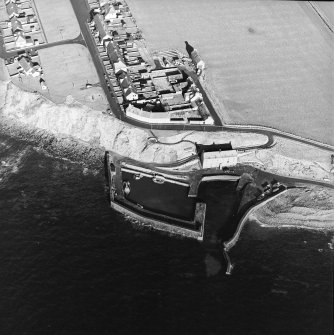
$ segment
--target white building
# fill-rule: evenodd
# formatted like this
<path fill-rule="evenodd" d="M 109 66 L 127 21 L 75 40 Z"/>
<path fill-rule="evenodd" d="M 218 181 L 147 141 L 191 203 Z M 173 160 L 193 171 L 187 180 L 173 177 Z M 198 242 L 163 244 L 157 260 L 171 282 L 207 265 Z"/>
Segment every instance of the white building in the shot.
<path fill-rule="evenodd" d="M 198 109 L 198 103 L 202 102 L 203 100 L 202 94 L 200 92 L 196 92 L 195 94 L 190 100 L 192 108 L 197 109 Z"/>
<path fill-rule="evenodd" d="M 109 0 L 100 0 L 99 3 L 100 3 L 100 7 L 101 7 L 105 6 L 109 4 Z"/>
<path fill-rule="evenodd" d="M 238 157 L 237 152 L 236 150 L 225 150 L 227 151 L 221 150 L 223 151 L 211 151 L 207 152 L 203 151 L 201 155 L 201 162 L 204 169 L 211 168 L 223 169 L 225 167 L 234 166 L 236 165 L 238 161 Z"/>
<path fill-rule="evenodd" d="M 197 68 L 197 75 L 200 75 L 203 71 L 205 67 L 205 63 L 204 62 L 199 55 L 197 49 L 194 49 L 191 54 L 191 58 L 196 66 Z"/>
<path fill-rule="evenodd" d="M 128 88 L 124 90 L 124 94 L 127 101 L 133 101 L 138 99 L 138 95 L 134 88 L 130 86 L 129 88 L 128 86 Z"/>
<path fill-rule="evenodd" d="M 160 112 L 154 113 L 142 110 L 130 104 L 127 108 L 126 111 L 126 115 L 129 117 L 143 122 L 155 124 L 159 123 L 160 124 L 170 123 L 170 119 L 168 113 Z"/>
<path fill-rule="evenodd" d="M 15 40 L 15 44 L 17 48 L 24 48 L 35 45 L 33 39 L 29 36 L 24 36 L 24 34 L 20 32 L 21 33 L 18 33 Z"/>
<path fill-rule="evenodd" d="M 23 56 L 24 57 L 22 57 L 18 59 L 19 67 L 19 71 L 23 72 L 26 76 L 31 75 L 32 77 L 36 77 L 40 75 L 40 66 L 36 66 L 36 69 L 33 65 L 32 61 L 28 58 Z"/>
<path fill-rule="evenodd" d="M 111 21 L 112 19 L 116 19 L 117 17 L 117 12 L 113 6 L 110 6 L 108 11 L 105 16 L 105 20 L 107 21 Z"/>
<path fill-rule="evenodd" d="M 214 120 L 213 120 L 212 116 L 208 116 L 208 117 L 205 121 L 204 123 L 207 124 L 213 125 L 214 124 Z"/>
<path fill-rule="evenodd" d="M 114 63 L 114 68 L 115 74 L 121 73 L 123 70 L 123 72 L 127 72 L 127 67 L 123 62 L 119 60 L 119 61 Z"/>

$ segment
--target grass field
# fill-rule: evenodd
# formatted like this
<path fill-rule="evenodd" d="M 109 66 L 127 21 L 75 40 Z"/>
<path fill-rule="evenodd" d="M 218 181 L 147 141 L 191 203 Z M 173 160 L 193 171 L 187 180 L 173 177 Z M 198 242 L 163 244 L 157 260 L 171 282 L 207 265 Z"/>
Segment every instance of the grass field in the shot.
<path fill-rule="evenodd" d="M 107 106 L 107 100 L 101 87 L 94 87 L 85 89 L 87 83 L 94 85 L 100 82 L 90 55 L 87 48 L 79 44 L 68 44 L 39 50 L 39 55 L 44 73 L 44 78 L 49 89 L 50 97 L 55 103 L 63 103 L 69 94 L 76 100 L 98 110 L 106 110 Z"/>
<path fill-rule="evenodd" d="M 0 80 L 2 81 L 6 81 L 10 79 L 7 68 L 6 68 L 4 59 L 1 59 L 0 57 Z"/>
<path fill-rule="evenodd" d="M 6 7 L 4 2 L 0 2 L 0 21 L 4 21 L 8 20 L 8 15 L 6 9 Z"/>
<path fill-rule="evenodd" d="M 320 10 L 322 15 L 323 14 L 325 16 L 328 21 L 329 25 L 330 23 L 333 28 L 334 26 L 334 3 L 329 1 L 312 1 L 313 5 L 317 6 Z"/>
<path fill-rule="evenodd" d="M 48 43 L 69 39 L 73 39 L 77 37 L 80 33 L 80 29 L 74 12 L 71 4 L 69 0 L 34 0 L 41 23 Z"/>
<path fill-rule="evenodd" d="M 172 0 L 166 1 L 158 0 L 129 0 L 127 1 L 140 29 L 142 30 L 148 46 L 152 51 L 171 48 L 176 48 L 184 52 L 184 41 L 188 40 L 200 53 L 207 65 L 206 78 L 209 89 L 225 108 L 232 123 L 262 125 L 272 127 L 324 142 L 334 144 L 331 127 L 333 123 L 333 38 L 329 30 L 306 2 L 282 1 L 231 1 L 213 0 L 205 2 L 201 0 Z"/>

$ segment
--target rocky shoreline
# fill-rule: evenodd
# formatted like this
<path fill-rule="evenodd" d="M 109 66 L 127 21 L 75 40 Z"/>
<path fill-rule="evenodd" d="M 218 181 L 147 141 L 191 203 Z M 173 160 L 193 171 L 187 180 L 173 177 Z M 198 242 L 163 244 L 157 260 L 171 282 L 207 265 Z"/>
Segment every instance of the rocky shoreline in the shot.
<path fill-rule="evenodd" d="M 290 227 L 312 229 L 330 230 L 332 231 L 334 227 L 334 202 L 333 204 L 334 193 L 333 189 L 316 186 L 309 186 L 307 187 L 290 189 L 266 204 L 266 205 L 255 210 L 248 218 L 251 222 L 255 222 L 263 227 L 277 227 L 275 228 Z"/>
<path fill-rule="evenodd" d="M 57 105 L 38 94 L 23 91 L 11 83 L 0 81 L 0 112 L 1 118 L 0 125 L 2 133 L 26 141 L 54 156 L 66 158 L 96 167 L 101 166 L 105 150 L 111 150 L 125 156 L 145 162 L 152 162 L 166 164 L 181 160 L 195 153 L 195 149 L 191 142 L 199 139 L 206 143 L 218 139 L 220 134 L 226 139 L 230 133 L 233 142 L 242 143 L 236 132 L 229 133 L 223 132 L 210 134 L 193 132 L 184 136 L 180 134 L 173 137 L 162 137 L 163 143 L 151 141 L 152 133 L 148 131 L 132 127 L 110 115 L 95 111 L 69 98 L 66 103 Z M 284 225 L 289 224 L 332 229 L 334 209 L 330 205 L 334 196 L 333 189 L 319 188 L 323 191 L 324 199 L 318 199 L 319 206 L 323 201 L 328 208 L 318 208 L 311 196 L 308 203 L 306 195 L 314 194 L 298 189 L 289 192 L 289 196 L 284 195 L 284 206 L 281 206 L 281 198 L 276 199 L 256 212 L 256 220 L 267 225 Z M 259 164 L 259 154 L 251 155 L 250 160 L 245 155 L 240 162 L 247 165 L 253 159 L 255 164 L 265 171 L 279 172 L 280 162 L 273 164 L 273 160 L 282 149 L 279 140 L 277 147 L 261 151 L 264 158 Z M 333 178 L 327 166 L 319 166 L 319 176 Z M 295 192 L 305 199 L 304 206 L 299 206 L 294 197 L 290 197 L 290 192 Z M 303 174 L 303 170 L 288 169 L 293 178 Z M 261 141 L 267 140 L 264 136 L 255 134 L 254 141 L 257 146 Z M 328 153 L 320 151 L 316 161 L 321 159 L 325 160 Z M 247 143 L 251 143 L 253 137 L 249 134 L 244 135 Z M 317 175 L 317 167 L 313 163 L 312 172 Z M 277 208 L 282 208 L 287 211 L 279 212 Z M 285 152 L 291 146 L 284 146 Z"/>

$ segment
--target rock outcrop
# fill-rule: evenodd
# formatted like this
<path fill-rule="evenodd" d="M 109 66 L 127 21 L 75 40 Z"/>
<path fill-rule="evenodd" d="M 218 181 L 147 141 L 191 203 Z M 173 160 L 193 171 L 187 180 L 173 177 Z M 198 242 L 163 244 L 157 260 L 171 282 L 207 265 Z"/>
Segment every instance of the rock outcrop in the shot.
<path fill-rule="evenodd" d="M 328 229 L 332 230 L 334 226 L 334 205 L 333 201 L 334 195 L 334 190 L 317 186 L 310 187 L 291 189 L 272 200 L 264 206 L 257 209 L 249 218 L 250 220 L 255 221 L 264 226 L 280 227 L 285 226 L 291 226 L 316 229 Z"/>

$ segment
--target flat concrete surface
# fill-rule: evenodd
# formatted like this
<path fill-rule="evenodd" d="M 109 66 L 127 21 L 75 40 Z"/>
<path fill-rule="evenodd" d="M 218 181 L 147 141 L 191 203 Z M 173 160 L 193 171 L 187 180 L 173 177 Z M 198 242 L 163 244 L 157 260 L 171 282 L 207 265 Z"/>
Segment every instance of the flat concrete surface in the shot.
<path fill-rule="evenodd" d="M 150 49 L 157 50 L 176 48 L 185 52 L 185 39 L 197 49 L 207 65 L 206 78 L 209 89 L 224 106 L 232 123 L 260 125 L 271 127 L 334 145 L 334 139 L 332 135 L 333 115 L 333 35 L 314 10 L 307 2 L 281 1 L 229 1 L 213 0 L 209 2 L 198 0 L 171 0 L 167 1 L 157 0 L 127 0 L 129 6 Z"/>
<path fill-rule="evenodd" d="M 70 0 L 34 0 L 37 9 L 38 15 L 40 20 L 48 43 L 50 43 L 69 39 L 73 39 L 77 37 L 80 33 L 80 29 L 74 12 Z"/>

